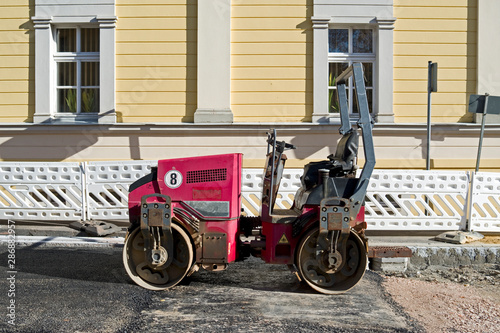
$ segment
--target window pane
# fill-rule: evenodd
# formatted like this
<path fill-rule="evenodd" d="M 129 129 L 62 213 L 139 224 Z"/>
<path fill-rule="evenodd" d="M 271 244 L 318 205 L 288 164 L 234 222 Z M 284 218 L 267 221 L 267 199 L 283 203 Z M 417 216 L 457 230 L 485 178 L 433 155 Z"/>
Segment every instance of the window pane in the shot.
<path fill-rule="evenodd" d="M 354 102 L 352 106 L 352 113 L 358 114 L 359 112 L 357 101 L 356 89 L 353 88 L 353 98 Z"/>
<path fill-rule="evenodd" d="M 371 113 L 373 109 L 372 107 L 373 101 L 373 91 L 374 90 L 370 89 L 366 91 L 367 95 L 368 104 L 369 112 Z"/>
<path fill-rule="evenodd" d="M 349 65 L 348 63 L 329 63 L 329 86 L 335 86 L 336 82 L 336 77 L 340 75 L 343 71 L 347 69 Z"/>
<path fill-rule="evenodd" d="M 61 62 L 57 63 L 58 78 L 57 83 L 58 86 L 75 86 L 77 85 L 76 80 L 76 63 L 74 62 Z"/>
<path fill-rule="evenodd" d="M 81 52 L 99 52 L 99 29 L 95 28 L 82 28 L 81 31 Z"/>
<path fill-rule="evenodd" d="M 97 62 L 82 62 L 81 76 L 82 78 L 82 86 L 99 86 L 99 63 Z"/>
<path fill-rule="evenodd" d="M 329 63 L 329 81 L 328 85 L 333 88 L 336 84 L 336 77 L 341 74 L 344 70 L 348 68 L 349 63 Z M 338 100 L 337 93 L 336 89 L 329 89 L 329 113 L 339 113 L 339 105 Z"/>
<path fill-rule="evenodd" d="M 58 112 L 76 112 L 77 98 L 77 93 L 76 89 L 58 89 L 57 94 L 58 92 Z"/>
<path fill-rule="evenodd" d="M 348 37 L 349 33 L 348 29 L 329 29 L 329 52 L 339 53 L 339 52 L 343 53 L 347 53 L 348 51 Z"/>
<path fill-rule="evenodd" d="M 81 112 L 98 112 L 99 98 L 99 89 L 82 89 L 81 106 Z"/>
<path fill-rule="evenodd" d="M 373 41 L 372 30 L 370 29 L 353 29 L 353 53 L 373 53 Z"/>
<path fill-rule="evenodd" d="M 373 90 L 371 89 L 367 89 L 366 91 L 366 95 L 367 99 L 369 112 L 371 113 L 373 108 L 372 109 L 373 97 Z M 357 103 L 355 103 L 354 104 L 352 108 L 354 114 L 355 113 L 359 113 L 359 111 Z M 355 96 L 355 101 L 357 102 L 357 97 L 355 89 L 353 89 L 353 93 Z"/>
<path fill-rule="evenodd" d="M 60 52 L 76 52 L 76 29 L 58 29 L 57 32 L 57 51 Z"/>
<path fill-rule="evenodd" d="M 366 87 L 373 87 L 373 64 L 371 63 L 363 63 L 363 68 L 365 80 L 365 83 Z"/>

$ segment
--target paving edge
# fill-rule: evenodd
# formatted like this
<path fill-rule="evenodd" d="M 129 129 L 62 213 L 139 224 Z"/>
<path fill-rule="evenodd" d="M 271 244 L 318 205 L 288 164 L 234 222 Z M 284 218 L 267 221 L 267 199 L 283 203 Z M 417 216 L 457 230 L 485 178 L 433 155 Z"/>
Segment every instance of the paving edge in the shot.
<path fill-rule="evenodd" d="M 496 245 L 491 246 L 471 247 L 451 247 L 441 246 L 408 246 L 411 250 L 413 255 L 410 260 L 410 267 L 419 268 L 419 269 L 434 265 L 449 266 L 469 265 L 491 263 L 500 263 L 500 246 Z"/>
<path fill-rule="evenodd" d="M 15 242 L 16 246 L 23 247 L 33 246 L 40 247 L 88 247 L 92 248 L 113 247 L 122 248 L 124 243 L 124 238 L 122 237 L 105 238 L 89 237 L 63 237 L 41 236 L 15 236 Z M 0 245 L 6 245 L 12 242 L 12 238 L 5 235 L 0 235 Z"/>

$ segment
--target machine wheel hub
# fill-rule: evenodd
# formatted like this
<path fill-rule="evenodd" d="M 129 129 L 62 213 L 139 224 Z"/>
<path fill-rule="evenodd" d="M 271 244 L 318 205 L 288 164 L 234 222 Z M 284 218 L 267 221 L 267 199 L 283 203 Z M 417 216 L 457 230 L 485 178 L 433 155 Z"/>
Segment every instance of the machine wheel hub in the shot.
<path fill-rule="evenodd" d="M 300 275 L 313 289 L 326 294 L 340 294 L 345 292 L 350 289 L 360 281 L 364 274 L 367 263 L 367 254 L 366 249 L 362 240 L 355 232 L 351 231 L 346 244 L 345 258 L 342 258 L 339 252 L 326 253 L 316 257 L 316 247 L 319 229 L 315 228 L 305 234 L 299 243 L 296 254 L 296 265 Z"/>

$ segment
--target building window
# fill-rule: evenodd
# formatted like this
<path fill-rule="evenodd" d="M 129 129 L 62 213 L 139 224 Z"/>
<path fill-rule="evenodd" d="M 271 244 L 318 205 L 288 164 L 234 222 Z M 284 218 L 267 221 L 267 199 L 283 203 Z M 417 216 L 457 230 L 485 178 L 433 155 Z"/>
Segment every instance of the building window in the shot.
<path fill-rule="evenodd" d="M 313 6 L 313 14 L 311 18 L 313 31 L 313 106 L 312 121 L 320 123 L 335 123 L 339 121 L 339 114 L 334 111 L 335 103 L 335 86 L 332 81 L 345 67 L 353 62 L 361 62 L 364 66 L 370 111 L 375 121 L 383 123 L 394 123 L 393 104 L 393 32 L 396 19 L 393 15 L 393 0 L 347 1 L 336 1 L 312 0 Z M 357 110 L 350 105 L 352 114 L 356 116 Z M 351 87 L 349 92 L 352 101 L 353 92 Z"/>
<path fill-rule="evenodd" d="M 76 114 L 87 113 L 99 113 L 99 28 L 78 28 L 63 28 L 55 30 L 56 50 L 54 57 L 56 64 L 56 100 L 58 113 L 72 113 Z"/>
<path fill-rule="evenodd" d="M 115 14 L 115 0 L 95 0 L 75 1 L 33 0 L 36 14 L 31 18 L 34 24 L 35 36 L 35 107 L 33 122 L 41 124 L 66 123 L 116 123 L 115 100 L 115 34 L 117 18 Z"/>
<path fill-rule="evenodd" d="M 328 32 L 328 101 L 329 113 L 338 113 L 339 109 L 335 85 L 337 77 L 354 62 L 359 62 L 363 64 L 367 97 L 370 111 L 373 112 L 374 82 L 374 69 L 376 62 L 376 55 L 374 49 L 374 30 L 363 28 L 350 28 L 330 28 Z M 358 114 L 357 103 L 352 103 L 355 94 L 351 77 L 346 87 L 347 89 L 349 105 L 349 112 L 353 114 Z"/>

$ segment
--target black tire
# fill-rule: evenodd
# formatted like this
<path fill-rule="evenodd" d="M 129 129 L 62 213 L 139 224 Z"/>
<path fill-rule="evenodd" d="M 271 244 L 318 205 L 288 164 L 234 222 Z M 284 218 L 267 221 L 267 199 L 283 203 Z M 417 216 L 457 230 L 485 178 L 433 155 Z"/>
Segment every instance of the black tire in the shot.
<path fill-rule="evenodd" d="M 295 261 L 299 275 L 307 284 L 317 291 L 326 294 L 341 294 L 347 291 L 356 285 L 364 275 L 368 261 L 366 249 L 362 240 L 355 232 L 351 231 L 347 241 L 346 257 L 346 261 L 340 271 L 330 274 L 323 271 L 316 258 L 316 245 L 319 232 L 319 228 L 315 227 L 306 233 L 302 238 L 297 248 Z"/>
<path fill-rule="evenodd" d="M 178 225 L 172 223 L 172 232 L 174 243 L 174 258 L 170 265 L 156 269 L 146 262 L 143 240 L 143 236 L 139 228 L 134 229 L 126 238 L 123 251 L 123 262 L 128 275 L 134 282 L 140 286 L 150 290 L 163 290 L 171 288 L 179 283 L 186 275 L 190 270 L 193 264 L 193 249 L 190 236 Z"/>

